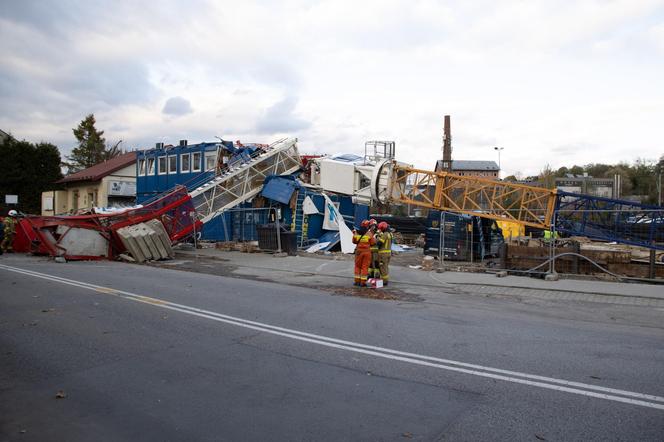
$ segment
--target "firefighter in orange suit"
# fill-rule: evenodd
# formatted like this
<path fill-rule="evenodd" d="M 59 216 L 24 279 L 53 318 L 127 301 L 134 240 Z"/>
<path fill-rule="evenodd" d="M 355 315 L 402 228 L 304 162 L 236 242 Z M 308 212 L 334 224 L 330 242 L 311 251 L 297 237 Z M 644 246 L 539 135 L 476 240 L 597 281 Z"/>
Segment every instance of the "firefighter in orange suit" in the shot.
<path fill-rule="evenodd" d="M 353 231 L 353 243 L 356 244 L 355 255 L 354 285 L 366 287 L 368 275 L 368 272 L 371 260 L 371 246 L 375 245 L 376 241 L 373 233 L 374 229 L 370 225 L 368 220 L 363 220 L 359 231 Z"/>
<path fill-rule="evenodd" d="M 377 243 L 378 247 L 378 262 L 380 272 L 384 286 L 388 285 L 389 279 L 389 266 L 391 255 L 391 248 L 393 241 L 393 236 L 389 229 L 389 225 L 385 222 L 378 223 Z"/>

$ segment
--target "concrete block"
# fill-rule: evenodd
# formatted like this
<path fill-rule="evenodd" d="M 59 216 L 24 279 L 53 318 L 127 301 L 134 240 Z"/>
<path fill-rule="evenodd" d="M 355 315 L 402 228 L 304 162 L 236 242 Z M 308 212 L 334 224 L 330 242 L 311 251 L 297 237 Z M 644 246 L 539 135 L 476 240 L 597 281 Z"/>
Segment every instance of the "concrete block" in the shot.
<path fill-rule="evenodd" d="M 69 256 L 108 256 L 108 241 L 99 231 L 83 228 L 74 227 L 67 230 L 59 241 L 59 246 L 67 251 L 64 253 Z"/>
<path fill-rule="evenodd" d="M 128 226 L 117 230 L 117 234 L 124 246 L 134 259 L 138 262 L 144 262 L 146 259 L 146 257 L 142 250 L 142 249 L 136 238 L 132 234 L 132 226 Z"/>
<path fill-rule="evenodd" d="M 146 225 L 158 234 L 158 237 L 166 251 L 166 258 L 173 258 L 174 254 L 171 241 L 169 236 L 165 228 L 160 220 L 154 219 L 145 223 Z"/>
<path fill-rule="evenodd" d="M 508 276 L 508 273 L 505 271 L 500 271 L 496 272 L 496 277 L 498 277 L 500 278 Z"/>
<path fill-rule="evenodd" d="M 139 229 L 134 226 L 129 226 L 128 228 L 131 236 L 134 238 L 141 252 L 147 261 L 153 259 L 153 251 L 145 240 L 144 236 Z"/>
<path fill-rule="evenodd" d="M 169 257 L 167 252 L 162 243 L 157 232 L 147 226 L 147 225 L 143 224 L 140 227 L 145 236 L 146 242 L 153 247 L 157 254 L 153 254 L 156 259 L 165 259 Z"/>
<path fill-rule="evenodd" d="M 149 259 L 161 259 L 161 254 L 152 240 L 149 235 L 150 231 L 146 229 L 143 223 L 131 226 L 134 237 L 139 241 L 148 252 L 145 256 Z"/>
<path fill-rule="evenodd" d="M 559 279 L 559 275 L 556 273 L 547 273 L 544 279 L 547 281 L 558 281 Z"/>

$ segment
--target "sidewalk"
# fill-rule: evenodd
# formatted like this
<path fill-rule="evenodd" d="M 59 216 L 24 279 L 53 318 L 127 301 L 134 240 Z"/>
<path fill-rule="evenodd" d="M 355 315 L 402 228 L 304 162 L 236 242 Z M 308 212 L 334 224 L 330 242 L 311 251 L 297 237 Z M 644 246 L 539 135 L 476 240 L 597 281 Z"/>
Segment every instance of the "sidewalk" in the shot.
<path fill-rule="evenodd" d="M 461 292 L 485 295 L 497 295 L 528 296 L 549 299 L 560 299 L 660 307 L 664 307 L 664 286 L 638 283 L 627 283 L 566 279 L 555 281 L 548 281 L 522 276 L 509 276 L 500 278 L 491 273 L 474 273 L 447 271 L 440 273 L 392 265 L 390 269 L 390 283 L 389 287 L 414 293 L 420 290 L 457 293 Z M 352 285 L 353 265 L 352 256 L 289 256 L 281 257 L 260 253 L 227 252 L 211 248 L 198 250 L 188 249 L 177 250 L 177 258 L 182 259 L 203 258 L 219 260 L 234 268 L 232 273 L 237 275 L 254 276 L 279 282 L 287 278 L 296 278 L 298 283 L 323 284 L 335 286 L 348 286 Z"/>

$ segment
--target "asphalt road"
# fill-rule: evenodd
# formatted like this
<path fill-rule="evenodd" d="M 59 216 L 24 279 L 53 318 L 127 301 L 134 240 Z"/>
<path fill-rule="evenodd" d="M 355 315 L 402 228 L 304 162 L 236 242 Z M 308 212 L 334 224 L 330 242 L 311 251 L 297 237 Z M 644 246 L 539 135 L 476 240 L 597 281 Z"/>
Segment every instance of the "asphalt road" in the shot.
<path fill-rule="evenodd" d="M 540 305 L 515 309 L 509 300 L 467 300 L 441 293 L 437 303 L 388 301 L 337 295 L 312 288 L 108 262 L 59 264 L 38 258 L 2 255 L 0 265 L 0 440 L 63 441 L 148 440 L 370 440 L 550 440 L 664 440 L 664 320 L 658 325 L 644 326 L 560 317 L 560 308 L 578 309 L 582 304 L 558 305 L 555 316 Z"/>

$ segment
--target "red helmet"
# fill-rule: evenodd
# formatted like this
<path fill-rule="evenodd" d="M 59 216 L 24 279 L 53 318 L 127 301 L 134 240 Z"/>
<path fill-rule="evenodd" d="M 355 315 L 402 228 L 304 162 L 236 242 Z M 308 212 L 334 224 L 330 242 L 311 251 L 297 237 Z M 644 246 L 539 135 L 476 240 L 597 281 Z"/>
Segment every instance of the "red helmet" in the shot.
<path fill-rule="evenodd" d="M 372 218 L 372 219 L 369 220 L 370 225 L 373 225 L 374 226 L 378 224 L 376 220 Z"/>
<path fill-rule="evenodd" d="M 368 228 L 370 223 L 370 221 L 368 220 L 363 220 L 360 225 L 363 228 Z"/>
<path fill-rule="evenodd" d="M 389 227 L 387 223 L 383 221 L 378 224 L 378 229 L 381 231 L 386 231 L 388 228 Z"/>

